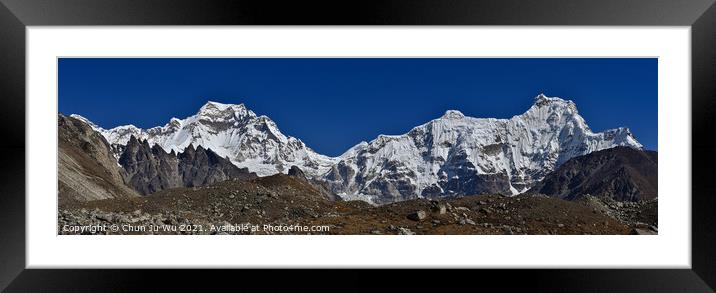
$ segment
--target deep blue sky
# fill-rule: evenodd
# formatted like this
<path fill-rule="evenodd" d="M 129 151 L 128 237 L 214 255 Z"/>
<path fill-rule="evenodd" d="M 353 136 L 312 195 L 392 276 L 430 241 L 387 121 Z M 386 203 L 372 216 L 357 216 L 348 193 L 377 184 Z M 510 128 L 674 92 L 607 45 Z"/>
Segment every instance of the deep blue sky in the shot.
<path fill-rule="evenodd" d="M 402 134 L 414 127 L 441 116 L 447 109 L 457 109 L 469 116 L 507 118 L 525 112 L 539 93 L 571 99 L 576 103 L 580 113 L 595 132 L 622 126 L 630 128 L 638 140 L 648 149 L 657 150 L 657 59 L 606 59 L 562 58 L 558 59 L 430 58 L 321 58 L 248 58 L 215 59 L 201 58 L 106 58 L 61 58 L 59 62 L 59 112 L 66 114 L 81 114 L 106 129 L 127 123 L 146 128 L 166 124 L 171 117 L 184 118 L 193 114 L 208 100 L 229 103 L 243 103 L 259 115 L 267 115 L 275 121 L 284 134 L 298 137 L 319 153 L 336 156 L 363 140 L 370 141 L 380 134 Z"/>

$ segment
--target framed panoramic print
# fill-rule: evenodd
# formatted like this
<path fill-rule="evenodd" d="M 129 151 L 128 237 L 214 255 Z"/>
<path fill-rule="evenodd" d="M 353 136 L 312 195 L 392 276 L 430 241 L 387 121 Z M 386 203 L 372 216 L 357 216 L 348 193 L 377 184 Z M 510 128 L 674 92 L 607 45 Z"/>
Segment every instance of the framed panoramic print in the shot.
<path fill-rule="evenodd" d="M 236 271 L 140 270 L 131 269 L 280 268 L 477 268 L 481 271 L 448 271 L 444 279 L 465 275 L 478 282 L 499 282 L 507 290 L 522 288 L 541 291 L 713 292 L 716 270 L 711 243 L 715 230 L 709 117 L 713 112 L 716 24 L 714 1 L 572 1 L 417 1 L 370 3 L 268 5 L 235 1 L 3 1 L 0 9 L 3 147 L 2 222 L 0 284 L 10 292 L 166 290 L 163 277 L 185 290 L 205 290 L 236 277 Z M 293 288 L 310 280 L 330 288 L 356 289 L 374 287 L 365 282 L 394 272 L 325 270 L 308 272 L 240 271 L 240 279 Z M 452 287 L 446 283 L 424 284 L 444 276 L 420 270 L 400 278 L 422 287 Z"/>

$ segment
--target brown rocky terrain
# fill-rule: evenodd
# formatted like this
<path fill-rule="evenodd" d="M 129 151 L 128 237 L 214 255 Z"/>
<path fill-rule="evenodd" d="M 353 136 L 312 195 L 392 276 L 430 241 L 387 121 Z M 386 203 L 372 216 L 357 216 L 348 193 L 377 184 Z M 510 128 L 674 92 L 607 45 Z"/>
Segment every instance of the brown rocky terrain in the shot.
<path fill-rule="evenodd" d="M 637 224 L 616 217 L 613 210 L 605 210 L 583 202 L 576 202 L 543 196 L 521 196 L 513 197 L 491 196 L 474 196 L 437 200 L 417 199 L 380 206 L 372 206 L 364 202 L 354 201 L 347 202 L 330 200 L 312 185 L 301 178 L 279 174 L 247 181 L 230 180 L 196 188 L 178 188 L 161 191 L 145 197 L 101 200 L 81 203 L 75 202 L 61 205 L 58 220 L 59 234 L 82 234 L 75 231 L 62 231 L 65 225 L 77 225 L 184 226 L 184 231 L 145 231 L 95 232 L 101 234 L 374 234 L 573 234 L 635 234 L 635 228 L 649 230 L 648 225 Z M 328 227 L 323 231 L 267 231 L 263 229 L 252 231 L 237 231 L 211 230 L 212 226 L 216 228 L 242 225 L 307 226 Z"/>

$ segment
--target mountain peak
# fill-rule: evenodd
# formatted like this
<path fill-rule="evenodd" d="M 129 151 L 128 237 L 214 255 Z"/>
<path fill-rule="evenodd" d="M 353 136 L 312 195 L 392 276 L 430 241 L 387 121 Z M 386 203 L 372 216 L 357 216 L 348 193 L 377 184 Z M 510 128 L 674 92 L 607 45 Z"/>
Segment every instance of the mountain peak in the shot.
<path fill-rule="evenodd" d="M 183 121 L 182 120 L 175 117 L 172 117 L 169 122 L 166 126 L 176 128 L 180 127 Z"/>
<path fill-rule="evenodd" d="M 240 109 L 246 109 L 245 105 L 243 103 L 237 104 L 228 104 L 212 101 L 207 101 L 200 109 L 200 111 L 204 110 L 208 110 L 215 109 L 221 111 L 223 111 L 230 108 L 235 110 Z"/>
<path fill-rule="evenodd" d="M 534 98 L 534 104 L 531 109 L 538 109 L 542 108 L 546 106 L 553 110 L 562 109 L 567 110 L 576 114 L 578 112 L 576 106 L 574 102 L 570 100 L 566 100 L 559 97 L 548 97 L 542 93 Z"/>
<path fill-rule="evenodd" d="M 237 104 L 230 104 L 224 103 L 208 100 L 207 101 L 205 104 L 205 106 L 208 105 L 212 105 L 218 107 L 223 107 L 239 105 L 243 105 L 243 103 Z"/>
<path fill-rule="evenodd" d="M 542 105 L 547 104 L 553 102 L 568 102 L 558 97 L 549 97 L 544 94 L 545 93 L 541 93 L 535 97 L 534 100 L 534 104 L 537 105 Z"/>
<path fill-rule="evenodd" d="M 226 104 L 213 101 L 207 101 L 199 110 L 197 114 L 203 117 L 209 118 L 214 117 L 214 118 L 221 117 L 225 119 L 228 118 L 235 117 L 239 118 L 248 116 L 249 117 L 254 117 L 257 115 L 255 113 L 247 109 L 247 108 L 243 103 L 237 104 Z"/>
<path fill-rule="evenodd" d="M 447 119 L 460 119 L 465 117 L 465 115 L 459 111 L 457 110 L 447 110 L 443 116 L 440 118 Z"/>

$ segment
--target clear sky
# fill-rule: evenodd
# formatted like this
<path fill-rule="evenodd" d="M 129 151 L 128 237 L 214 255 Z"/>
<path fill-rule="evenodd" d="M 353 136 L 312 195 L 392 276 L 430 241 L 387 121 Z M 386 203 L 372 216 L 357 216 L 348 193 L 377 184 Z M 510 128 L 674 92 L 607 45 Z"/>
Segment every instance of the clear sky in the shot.
<path fill-rule="evenodd" d="M 300 139 L 319 153 L 336 156 L 361 141 L 369 141 L 381 134 L 402 134 L 416 126 L 443 115 L 447 109 L 456 109 L 471 117 L 509 118 L 525 112 L 539 93 L 573 100 L 588 124 L 595 131 L 628 126 L 646 149 L 657 150 L 657 58 L 561 58 L 557 59 L 539 58 L 279 58 L 63 58 L 59 61 L 59 112 L 66 114 L 80 114 L 106 129 L 129 123 L 144 128 L 166 124 L 171 117 L 184 118 L 193 114 L 208 100 L 226 103 L 242 103 L 259 115 L 267 115 L 276 122 L 283 133 Z"/>

